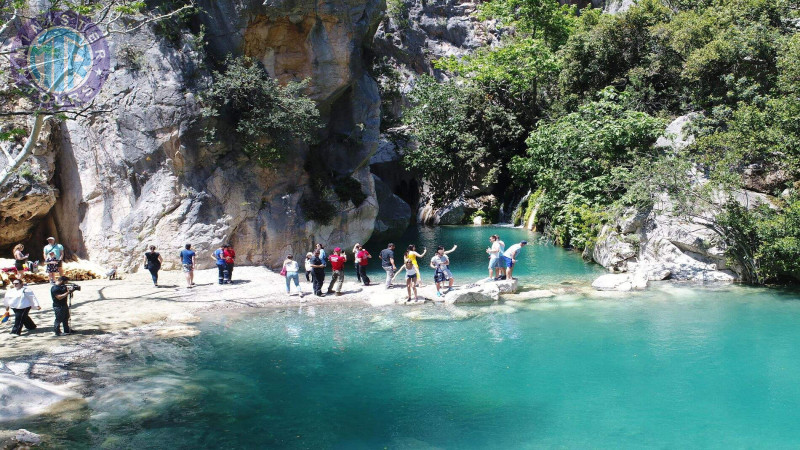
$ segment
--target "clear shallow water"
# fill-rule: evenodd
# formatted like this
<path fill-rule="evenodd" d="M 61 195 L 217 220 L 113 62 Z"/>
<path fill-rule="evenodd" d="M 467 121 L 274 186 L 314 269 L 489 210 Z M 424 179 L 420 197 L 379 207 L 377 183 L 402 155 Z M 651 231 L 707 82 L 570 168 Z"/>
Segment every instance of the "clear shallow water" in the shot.
<path fill-rule="evenodd" d="M 165 341 L 143 341 L 85 369 L 95 374 L 97 390 L 88 407 L 72 414 L 10 424 L 50 435 L 51 446 L 73 448 L 330 448 L 341 449 L 414 448 L 797 448 L 800 443 L 800 382 L 800 326 L 800 296 L 791 292 L 740 287 L 694 288 L 664 283 L 646 292 L 610 298 L 577 292 L 547 299 L 502 305 L 451 309 L 439 306 L 372 308 L 349 305 L 308 306 L 206 317 L 198 337 Z M 570 276 L 588 277 L 577 255 L 564 253 L 561 257 L 576 269 Z"/>
<path fill-rule="evenodd" d="M 519 228 L 496 226 L 475 227 L 469 226 L 445 226 L 441 227 L 429 227 L 409 228 L 403 236 L 392 241 L 397 246 L 395 253 L 399 260 L 409 244 L 415 244 L 420 254 L 426 246 L 428 250 L 420 267 L 423 273 L 423 281 L 430 282 L 433 278 L 433 271 L 428 265 L 437 246 L 442 245 L 447 251 L 455 244 L 459 245 L 457 250 L 449 255 L 451 262 L 451 269 L 458 284 L 471 282 L 488 276 L 488 255 L 484 252 L 489 245 L 489 235 L 498 234 L 508 247 L 523 240 L 527 240 L 531 244 L 523 248 L 518 256 L 518 264 L 514 270 L 514 276 L 527 283 L 546 284 L 568 281 L 591 280 L 604 272 L 601 266 L 584 262 L 578 254 L 546 243 L 541 239 L 539 234 Z M 373 256 L 369 269 L 370 276 L 378 282 L 385 277 L 378 258 L 379 252 L 387 246 L 388 241 L 370 241 L 365 245 Z"/>

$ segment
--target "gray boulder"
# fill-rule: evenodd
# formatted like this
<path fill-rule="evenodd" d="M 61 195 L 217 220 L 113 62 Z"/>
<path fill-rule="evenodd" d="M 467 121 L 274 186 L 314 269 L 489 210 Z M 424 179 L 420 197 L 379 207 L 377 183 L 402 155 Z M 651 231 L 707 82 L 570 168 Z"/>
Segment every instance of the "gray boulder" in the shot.
<path fill-rule="evenodd" d="M 593 281 L 592 286 L 594 289 L 602 291 L 629 291 L 633 289 L 632 277 L 628 274 L 606 274 L 599 277 Z"/>
<path fill-rule="evenodd" d="M 376 197 L 379 207 L 377 216 L 375 219 L 374 229 L 371 239 L 389 239 L 401 236 L 410 224 L 412 215 L 410 206 L 398 196 L 392 193 L 389 187 L 382 181 L 377 176 L 373 175 L 375 186 Z"/>

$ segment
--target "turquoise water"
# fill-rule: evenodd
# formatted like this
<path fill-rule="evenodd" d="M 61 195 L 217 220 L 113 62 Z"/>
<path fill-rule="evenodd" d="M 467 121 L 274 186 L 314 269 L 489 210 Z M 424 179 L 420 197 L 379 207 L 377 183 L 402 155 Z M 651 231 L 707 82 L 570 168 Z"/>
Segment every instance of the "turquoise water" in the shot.
<path fill-rule="evenodd" d="M 569 281 L 591 280 L 605 271 L 599 265 L 584 262 L 577 254 L 546 243 L 539 235 L 520 228 L 497 226 L 474 227 L 470 226 L 446 226 L 442 227 L 431 227 L 409 228 L 403 236 L 392 241 L 397 247 L 395 251 L 398 260 L 402 261 L 402 255 L 409 244 L 415 244 L 420 254 L 426 246 L 428 250 L 420 267 L 425 281 L 433 281 L 433 271 L 428 265 L 437 246 L 442 245 L 447 250 L 458 244 L 457 250 L 449 255 L 451 262 L 450 268 L 458 284 L 471 282 L 488 276 L 488 256 L 485 251 L 489 244 L 489 235 L 498 234 L 508 247 L 523 240 L 527 240 L 531 245 L 525 246 L 518 256 L 518 264 L 514 270 L 514 276 L 528 283 L 547 284 Z M 371 241 L 364 245 L 373 256 L 369 269 L 369 274 L 379 281 L 385 277 L 378 258 L 379 252 L 387 246 L 387 241 Z"/>
<path fill-rule="evenodd" d="M 49 435 L 50 446 L 73 448 L 331 448 L 335 449 L 420 448 L 797 448 L 800 444 L 800 345 L 800 297 L 794 292 L 739 287 L 692 287 L 661 283 L 647 291 L 611 297 L 576 288 L 552 298 L 490 306 L 449 308 L 438 305 L 376 308 L 348 305 L 304 306 L 206 317 L 198 337 L 161 341 L 141 341 L 83 369 L 95 378 L 95 392 L 87 407 L 72 414 L 10 424 Z M 573 279 L 589 276 L 578 256 L 548 246 L 529 253 L 547 255 L 551 267 L 571 267 Z M 542 279 L 556 275 L 539 272 Z"/>

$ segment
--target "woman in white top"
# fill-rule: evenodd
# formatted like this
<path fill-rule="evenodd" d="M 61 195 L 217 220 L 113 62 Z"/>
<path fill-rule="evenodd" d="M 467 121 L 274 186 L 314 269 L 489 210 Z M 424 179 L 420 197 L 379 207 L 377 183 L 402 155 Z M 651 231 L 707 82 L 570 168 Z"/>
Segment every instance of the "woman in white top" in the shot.
<path fill-rule="evenodd" d="M 29 315 L 30 308 L 35 306 L 37 310 L 41 310 L 41 306 L 34 294 L 29 288 L 25 287 L 20 279 L 13 279 L 13 289 L 9 289 L 6 293 L 4 299 L 4 303 L 7 313 L 10 308 L 14 310 L 15 318 L 11 333 L 20 336 L 23 324 L 27 330 L 33 330 L 38 328 Z"/>
<path fill-rule="evenodd" d="M 413 286 L 414 296 L 414 300 L 417 301 L 418 299 L 417 291 L 417 287 L 416 283 L 419 277 L 418 271 L 411 259 L 405 259 L 404 267 L 400 268 L 406 270 L 406 283 L 408 295 L 407 302 L 411 301 L 411 292 Z"/>
<path fill-rule="evenodd" d="M 303 293 L 299 283 L 299 277 L 298 273 L 299 269 L 299 265 L 297 261 L 293 260 L 293 256 L 289 253 L 283 263 L 283 268 L 286 272 L 285 278 L 286 282 L 286 288 L 287 294 L 290 294 L 290 281 L 293 280 L 300 297 L 303 297 Z"/>

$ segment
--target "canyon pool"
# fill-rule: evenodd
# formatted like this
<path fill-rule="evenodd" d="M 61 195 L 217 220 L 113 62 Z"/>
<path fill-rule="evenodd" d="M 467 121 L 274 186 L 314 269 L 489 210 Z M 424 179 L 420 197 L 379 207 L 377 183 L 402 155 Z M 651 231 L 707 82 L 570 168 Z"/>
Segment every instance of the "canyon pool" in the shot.
<path fill-rule="evenodd" d="M 360 305 L 299 306 L 208 315 L 198 324 L 200 336 L 167 340 L 143 340 L 82 368 L 93 380 L 94 391 L 86 406 L 70 412 L 9 424 L 47 435 L 47 445 L 60 448 L 328 448 L 340 449 L 497 448 L 797 448 L 800 444 L 800 299 L 796 292 L 733 286 L 710 286 L 655 283 L 645 292 L 600 296 L 584 288 L 601 270 L 582 261 L 579 255 L 539 242 L 524 249 L 518 273 L 524 285 L 576 287 L 562 295 L 501 305 L 452 308 L 439 305 L 376 308 Z M 536 236 L 520 229 L 498 228 L 446 227 L 410 231 L 396 243 L 460 245 L 452 257 L 452 270 L 459 281 L 485 276 L 487 235 L 498 231 L 508 245 L 524 238 L 536 243 Z M 381 245 L 369 246 L 375 256 Z M 380 279 L 377 264 L 371 270 Z"/>

